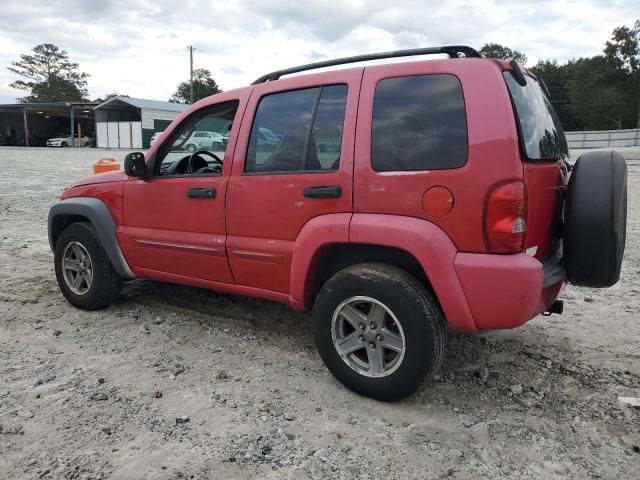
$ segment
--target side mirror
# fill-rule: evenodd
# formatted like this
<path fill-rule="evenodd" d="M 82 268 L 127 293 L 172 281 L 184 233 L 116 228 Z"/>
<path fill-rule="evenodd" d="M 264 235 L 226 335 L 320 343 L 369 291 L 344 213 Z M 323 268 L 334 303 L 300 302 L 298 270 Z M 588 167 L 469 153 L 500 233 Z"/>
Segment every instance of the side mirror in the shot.
<path fill-rule="evenodd" d="M 146 166 L 144 154 L 140 152 L 133 152 L 126 155 L 124 162 L 124 171 L 128 176 L 142 178 L 146 177 Z"/>

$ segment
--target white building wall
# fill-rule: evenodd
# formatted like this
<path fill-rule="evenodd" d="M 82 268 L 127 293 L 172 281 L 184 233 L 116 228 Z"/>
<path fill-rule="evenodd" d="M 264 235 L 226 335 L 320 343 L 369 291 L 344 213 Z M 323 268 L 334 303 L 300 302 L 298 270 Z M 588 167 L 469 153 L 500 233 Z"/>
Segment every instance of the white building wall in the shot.
<path fill-rule="evenodd" d="M 96 122 L 97 147 L 104 148 L 115 148 L 138 149 L 142 148 L 142 134 L 140 122 Z"/>
<path fill-rule="evenodd" d="M 97 146 L 105 148 L 142 148 L 149 145 L 143 145 L 144 141 L 148 143 L 151 132 L 155 131 L 154 120 L 163 120 L 171 122 L 182 113 L 180 112 L 142 108 L 140 111 L 141 122 L 138 122 L 126 117 L 131 115 L 116 111 L 96 110 L 96 126 Z"/>
<path fill-rule="evenodd" d="M 178 117 L 181 112 L 165 111 L 161 110 L 147 109 L 141 109 L 141 121 L 143 129 L 154 129 L 154 119 L 163 120 L 167 120 L 171 121 Z"/>
<path fill-rule="evenodd" d="M 102 148 L 108 148 L 109 143 L 108 140 L 108 122 L 96 122 L 96 143 L 97 147 Z"/>

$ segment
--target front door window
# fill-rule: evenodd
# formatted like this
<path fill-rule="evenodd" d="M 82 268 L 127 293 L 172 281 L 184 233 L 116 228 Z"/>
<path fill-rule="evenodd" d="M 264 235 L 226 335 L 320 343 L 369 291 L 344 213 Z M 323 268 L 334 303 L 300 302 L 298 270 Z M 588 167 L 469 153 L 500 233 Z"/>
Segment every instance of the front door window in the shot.
<path fill-rule="evenodd" d="M 159 176 L 220 174 L 224 160 L 228 140 L 239 102 L 235 101 L 216 106 L 213 110 L 205 111 L 181 126 L 173 133 L 166 143 L 167 146 L 160 149 Z"/>

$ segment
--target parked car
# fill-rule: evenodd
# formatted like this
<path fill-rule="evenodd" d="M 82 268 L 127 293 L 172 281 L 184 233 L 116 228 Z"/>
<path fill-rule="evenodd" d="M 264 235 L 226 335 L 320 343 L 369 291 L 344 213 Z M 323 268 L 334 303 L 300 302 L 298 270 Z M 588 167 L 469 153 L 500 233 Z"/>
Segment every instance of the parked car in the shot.
<path fill-rule="evenodd" d="M 450 58 L 350 68 L 286 78 L 280 76 L 326 66 L 326 62 L 269 73 L 250 86 L 217 94 L 191 108 L 146 154 L 135 152 L 126 157 L 123 172 L 105 173 L 75 182 L 49 212 L 49 237 L 58 285 L 69 303 L 86 310 L 104 308 L 118 297 L 123 281 L 141 277 L 254 296 L 290 304 L 295 309 L 312 312 L 312 329 L 321 358 L 339 381 L 356 392 L 381 400 L 396 400 L 418 391 L 443 362 L 447 329 L 468 332 L 514 328 L 541 314 L 560 314 L 564 308 L 559 296 L 568 281 L 578 286 L 609 287 L 619 280 L 626 230 L 626 162 L 617 152 L 585 152 L 571 167 L 564 133 L 542 82 L 515 62 L 483 58 L 470 47 L 438 47 L 336 60 L 335 65 L 378 58 L 422 54 L 448 54 Z M 184 145 L 213 120 L 231 131 L 226 150 L 185 152 Z M 271 142 L 263 142 L 265 129 L 273 133 Z M 196 149 L 210 146 L 211 135 Z"/>
<path fill-rule="evenodd" d="M 161 131 L 159 132 L 154 132 L 150 139 L 150 145 L 151 147 L 160 136 L 163 132 Z"/>
<path fill-rule="evenodd" d="M 279 137 L 273 132 L 267 128 L 259 127 L 258 130 L 258 135 L 257 140 L 259 145 L 270 145 L 274 147 L 279 143 Z"/>
<path fill-rule="evenodd" d="M 74 136 L 73 138 L 69 135 L 64 135 L 62 136 L 48 139 L 46 145 L 52 147 L 59 147 L 78 146 L 78 138 Z M 83 136 L 80 140 L 80 145 L 84 147 L 88 147 L 91 145 L 91 141 L 89 137 Z"/>
<path fill-rule="evenodd" d="M 192 153 L 198 150 L 220 149 L 225 141 L 223 135 L 217 132 L 207 131 L 194 131 L 187 141 L 185 145 L 186 150 Z"/>

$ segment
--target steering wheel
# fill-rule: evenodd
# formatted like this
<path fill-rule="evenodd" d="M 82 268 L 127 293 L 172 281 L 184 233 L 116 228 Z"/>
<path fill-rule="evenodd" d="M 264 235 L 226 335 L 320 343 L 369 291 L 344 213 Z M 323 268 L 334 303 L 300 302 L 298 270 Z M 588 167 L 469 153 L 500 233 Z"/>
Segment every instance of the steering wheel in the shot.
<path fill-rule="evenodd" d="M 213 158 L 214 161 L 218 163 L 221 171 L 223 161 L 218 156 L 213 153 L 206 150 L 197 150 L 190 155 L 187 162 L 187 173 L 215 173 L 216 169 L 209 167 L 206 161 L 199 157 L 200 154 L 204 154 L 208 155 Z M 196 158 L 202 160 L 205 165 L 196 166 L 194 163 Z M 205 170 L 210 170 L 210 172 L 206 172 Z"/>

